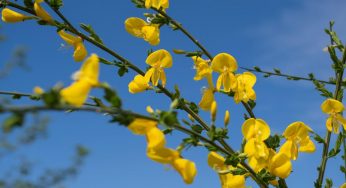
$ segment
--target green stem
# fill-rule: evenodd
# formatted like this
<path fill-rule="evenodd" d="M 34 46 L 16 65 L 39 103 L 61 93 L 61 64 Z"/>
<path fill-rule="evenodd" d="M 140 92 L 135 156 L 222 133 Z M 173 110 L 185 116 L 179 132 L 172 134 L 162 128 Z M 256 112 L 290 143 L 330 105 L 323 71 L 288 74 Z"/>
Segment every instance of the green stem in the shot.
<path fill-rule="evenodd" d="M 327 131 L 325 139 L 325 141 L 322 154 L 322 158 L 319 169 L 319 173 L 318 177 L 316 181 L 316 187 L 321 188 L 323 184 L 324 176 L 328 159 L 328 154 L 330 143 L 331 136 L 331 132 Z M 342 98 L 338 98 L 341 91 L 341 86 L 343 78 L 344 70 L 343 68 L 340 72 L 339 71 L 338 73 L 336 69 L 336 88 L 335 89 L 333 98 L 337 100 L 342 101 Z M 344 48 L 344 50 L 341 62 L 344 66 L 346 62 L 346 50 Z"/>
<path fill-rule="evenodd" d="M 259 70 L 243 67 L 239 67 L 239 68 L 247 71 L 260 73 L 264 74 L 277 76 L 282 77 L 295 79 L 309 81 L 316 81 L 320 83 L 332 85 L 334 85 L 337 83 L 323 80 L 314 79 L 298 76 L 285 74 L 273 72 Z M 346 85 L 345 81 L 344 83 L 343 81 L 343 85 Z"/>

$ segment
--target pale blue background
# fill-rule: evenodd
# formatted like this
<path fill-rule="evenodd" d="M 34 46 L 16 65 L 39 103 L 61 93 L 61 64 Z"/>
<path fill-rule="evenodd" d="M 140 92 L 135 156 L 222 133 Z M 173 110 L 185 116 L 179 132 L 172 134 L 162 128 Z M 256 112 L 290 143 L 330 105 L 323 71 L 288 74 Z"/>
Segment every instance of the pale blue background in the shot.
<path fill-rule="evenodd" d="M 336 21 L 336 28 L 342 39 L 346 39 L 346 16 L 344 12 L 346 2 L 341 0 L 322 1 L 318 0 L 265 1 L 209 0 L 177 0 L 172 2 L 167 12 L 182 23 L 214 55 L 221 52 L 228 52 L 235 56 L 240 66 L 251 67 L 257 65 L 264 69 L 279 68 L 284 72 L 299 75 L 306 75 L 313 71 L 320 79 L 328 79 L 331 75 L 329 55 L 321 50 L 330 42 L 323 30 L 331 19 Z M 108 123 L 109 118 L 99 114 L 83 113 L 47 113 L 51 118 L 48 139 L 42 140 L 0 161 L 1 168 L 9 168 L 23 155 L 37 162 L 39 167 L 67 165 L 75 144 L 82 144 L 89 147 L 92 152 L 78 177 L 67 182 L 68 187 L 77 188 L 107 188 L 120 187 L 129 188 L 140 187 L 165 188 L 188 187 L 192 188 L 209 187 L 219 187 L 218 177 L 206 164 L 207 151 L 203 148 L 191 148 L 183 156 L 196 162 L 198 169 L 198 174 L 193 185 L 185 185 L 176 172 L 146 158 L 145 153 L 145 138 L 131 134 L 127 129 Z M 34 21 L 15 24 L 2 24 L 1 33 L 9 38 L 0 44 L 0 53 L 1 66 L 8 59 L 11 52 L 18 44 L 27 46 L 29 52 L 27 62 L 33 71 L 14 70 L 9 77 L 0 81 L 0 90 L 14 90 L 24 92 L 31 92 L 33 87 L 38 85 L 48 89 L 59 81 L 69 85 L 71 73 L 79 69 L 80 64 L 72 62 L 72 50 L 61 47 L 62 41 L 56 33 L 54 28 L 38 26 Z M 104 40 L 105 44 L 140 67 L 145 68 L 146 51 L 151 48 L 156 49 L 164 48 L 168 50 L 177 49 L 195 50 L 197 49 L 180 31 L 173 32 L 167 27 L 162 28 L 160 46 L 152 47 L 142 40 L 133 37 L 124 31 L 124 20 L 132 16 L 143 17 L 144 9 L 137 9 L 130 1 L 82 0 L 66 1 L 62 11 L 74 24 L 81 22 L 91 24 Z M 258 104 L 255 112 L 258 118 L 263 118 L 271 127 L 273 133 L 281 133 L 288 124 L 298 120 L 303 121 L 315 131 L 324 135 L 326 116 L 320 110 L 320 105 L 323 100 L 308 81 L 294 82 L 279 78 L 265 79 L 258 75 L 258 82 L 255 87 L 258 98 Z M 102 65 L 100 80 L 109 82 L 119 92 L 126 108 L 144 112 L 148 104 L 154 108 L 169 109 L 169 102 L 165 96 L 151 92 L 133 95 L 127 93 L 127 85 L 134 75 L 133 71 L 122 78 L 117 77 L 116 69 Z M 192 79 L 195 72 L 191 59 L 173 54 L 174 66 L 166 71 L 168 80 L 167 88 L 172 90 L 174 84 L 178 84 L 185 98 L 198 102 L 201 95 L 201 88 L 207 84 L 203 81 L 197 83 Z M 313 187 L 313 182 L 317 176 L 316 168 L 319 163 L 322 148 L 318 146 L 315 154 L 299 154 L 298 160 L 293 162 L 293 172 L 287 181 L 290 187 Z M 238 150 L 241 139 L 240 127 L 243 121 L 242 115 L 244 111 L 241 105 L 235 105 L 232 99 L 218 94 L 217 101 L 223 105 L 219 110 L 221 120 L 225 109 L 231 111 L 230 144 Z M 326 175 L 333 178 L 336 187 L 344 182 L 343 175 L 339 172 L 340 155 L 337 160 L 330 160 Z M 175 132 L 172 136 L 167 136 L 169 147 L 176 147 L 184 135 Z M 106 58 L 111 57 L 88 44 L 88 50 Z M 209 122 L 209 114 L 202 114 Z M 246 185 L 254 185 L 249 180 Z M 182 117 L 187 117 L 181 111 Z"/>

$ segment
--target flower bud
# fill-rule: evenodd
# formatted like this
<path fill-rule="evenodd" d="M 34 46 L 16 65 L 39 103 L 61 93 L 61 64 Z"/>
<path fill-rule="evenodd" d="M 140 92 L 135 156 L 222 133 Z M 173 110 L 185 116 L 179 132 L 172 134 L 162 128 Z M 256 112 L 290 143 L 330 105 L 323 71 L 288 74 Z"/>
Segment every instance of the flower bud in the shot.
<path fill-rule="evenodd" d="M 213 101 L 211 107 L 211 118 L 214 123 L 216 119 L 217 109 L 217 102 L 215 101 Z"/>
<path fill-rule="evenodd" d="M 226 110 L 225 113 L 224 119 L 224 123 L 225 127 L 229 124 L 230 116 L 230 114 L 228 110 Z"/>

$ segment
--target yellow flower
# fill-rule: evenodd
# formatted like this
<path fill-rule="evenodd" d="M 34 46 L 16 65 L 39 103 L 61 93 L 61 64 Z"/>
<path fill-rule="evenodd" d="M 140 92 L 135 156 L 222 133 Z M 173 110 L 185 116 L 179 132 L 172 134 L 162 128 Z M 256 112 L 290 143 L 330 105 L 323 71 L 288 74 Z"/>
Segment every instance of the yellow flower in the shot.
<path fill-rule="evenodd" d="M 86 80 L 81 80 L 73 83 L 68 87 L 61 90 L 60 93 L 61 97 L 68 103 L 77 107 L 78 107 L 82 106 L 85 101 L 87 100 L 88 96 L 89 93 L 92 87 L 91 86 Z"/>
<path fill-rule="evenodd" d="M 345 183 L 341 185 L 340 188 L 346 188 L 346 183 Z"/>
<path fill-rule="evenodd" d="M 329 116 L 326 122 L 326 126 L 328 130 L 328 131 L 332 132 L 333 131 L 336 135 L 339 131 L 339 126 L 342 125 L 345 131 L 346 129 L 346 120 L 341 114 L 344 110 L 344 106 L 341 102 L 334 99 L 327 99 L 322 103 L 321 108 L 323 112 L 329 115 Z"/>
<path fill-rule="evenodd" d="M 145 0 L 145 7 L 148 9 L 152 7 L 157 9 L 164 8 L 162 9 L 167 9 L 169 6 L 169 0 Z"/>
<path fill-rule="evenodd" d="M 267 169 L 271 174 L 281 178 L 287 178 L 290 174 L 292 170 L 292 165 L 289 157 L 283 153 L 279 152 L 280 153 L 276 153 L 273 149 L 269 149 L 269 154 L 267 159 L 262 159 L 264 158 L 257 159 L 254 157 L 250 157 L 249 160 L 249 165 L 253 168 L 255 172 L 259 172 L 263 169 Z"/>
<path fill-rule="evenodd" d="M 68 44 L 74 47 L 74 52 L 73 57 L 76 62 L 79 62 L 84 60 L 87 55 L 87 51 L 83 43 L 83 42 L 82 38 L 78 36 L 74 36 L 65 32 L 64 30 L 60 30 L 58 33 L 61 38 Z"/>
<path fill-rule="evenodd" d="M 28 19 L 32 19 L 32 17 L 24 15 L 20 13 L 14 11 L 8 8 L 4 8 L 2 11 L 2 19 L 4 22 L 11 23 L 20 22 L 24 21 Z"/>
<path fill-rule="evenodd" d="M 136 75 L 132 81 L 128 84 L 129 92 L 132 93 L 132 94 L 141 92 L 147 90 L 150 86 L 146 80 L 145 80 L 144 76 L 140 75 Z"/>
<path fill-rule="evenodd" d="M 195 175 L 196 177 L 197 172 L 195 164 L 193 162 L 183 158 L 181 158 L 179 152 L 175 150 L 169 148 L 161 147 L 148 148 L 150 147 L 147 148 L 147 156 L 151 159 L 157 162 L 165 164 L 169 164 L 172 165 L 175 170 L 181 175 L 183 179 L 186 184 L 190 184 L 193 182 Z"/>
<path fill-rule="evenodd" d="M 172 164 L 174 160 L 180 157 L 179 154 L 180 156 L 179 152 L 170 148 L 166 148 L 165 147 L 161 148 L 154 148 L 156 149 L 148 148 L 147 150 L 147 154 L 148 158 L 149 158 L 154 161 L 164 164 Z"/>
<path fill-rule="evenodd" d="M 162 148 L 164 147 L 166 142 L 164 134 L 160 129 L 156 127 L 152 127 L 146 132 L 147 146 L 148 149 Z"/>
<path fill-rule="evenodd" d="M 287 127 L 283 134 L 283 135 L 287 140 L 282 146 L 280 149 L 280 153 L 283 153 L 293 160 L 296 160 L 298 155 L 298 151 L 302 152 L 306 152 L 310 153 L 315 151 L 315 147 L 314 143 L 310 140 L 309 133 L 311 130 L 312 132 L 311 128 L 306 125 L 302 122 L 294 122 Z"/>
<path fill-rule="evenodd" d="M 194 80 L 200 80 L 211 75 L 212 74 L 212 70 L 208 63 L 209 62 L 205 60 L 200 57 L 196 56 L 193 56 L 192 58 L 194 62 L 194 67 L 196 70 L 196 74 L 194 78 Z"/>
<path fill-rule="evenodd" d="M 214 93 L 213 90 L 208 88 L 209 89 L 205 89 L 203 92 L 202 98 L 200 102 L 199 101 L 199 105 L 202 110 L 209 111 L 211 110 L 211 108 L 213 101 L 215 101 L 214 97 Z"/>
<path fill-rule="evenodd" d="M 242 127 L 242 133 L 245 138 L 247 141 L 244 148 L 244 152 L 249 156 L 247 157 L 253 157 L 253 156 L 257 159 L 267 159 L 269 154 L 269 150 L 264 142 L 270 135 L 270 129 L 266 122 L 261 119 L 248 118 L 243 124 Z"/>
<path fill-rule="evenodd" d="M 256 100 L 256 94 L 254 90 L 253 91 L 253 87 L 256 82 L 256 77 L 253 73 L 249 72 L 245 72 L 242 74 L 238 74 L 236 75 L 237 83 L 237 87 L 235 90 L 235 92 L 234 99 L 236 103 L 239 103 L 240 101 L 247 102 L 251 99 L 252 100 Z"/>
<path fill-rule="evenodd" d="M 164 134 L 157 126 L 157 122 L 155 121 L 139 118 L 137 118 L 128 125 L 128 129 L 133 133 L 139 135 L 145 135 L 147 142 L 147 156 L 152 160 L 160 163 L 172 165 L 175 170 L 181 175 L 186 184 L 190 184 L 192 183 L 197 172 L 195 164 L 191 161 L 181 158 L 179 152 L 170 148 L 165 147 L 166 142 Z"/>
<path fill-rule="evenodd" d="M 48 12 L 45 11 L 40 4 L 45 0 L 35 0 L 34 7 L 35 12 L 38 17 L 39 17 L 43 20 L 49 23 L 54 23 L 54 21 Z"/>
<path fill-rule="evenodd" d="M 159 25 L 157 24 L 149 24 L 147 23 L 143 20 L 139 18 L 135 17 L 130 17 L 132 18 L 128 18 L 125 22 L 125 28 L 127 32 L 134 36 L 138 38 L 142 38 L 150 44 L 156 46 L 154 45 L 158 45 L 160 41 L 160 34 Z"/>
<path fill-rule="evenodd" d="M 79 107 L 83 105 L 83 104 L 87 99 L 89 93 L 92 88 L 98 84 L 99 66 L 99 60 L 97 55 L 96 54 L 92 54 L 84 63 L 81 68 L 77 73 L 75 76 L 75 82 L 73 83 L 68 87 L 61 90 L 60 93 L 61 97 L 67 102 L 72 105 Z"/>
<path fill-rule="evenodd" d="M 134 134 L 141 135 L 145 135 L 151 128 L 156 127 L 157 127 L 157 122 L 155 121 L 150 120 L 141 118 L 136 118 L 135 120 L 131 122 L 128 126 L 128 129 Z"/>
<path fill-rule="evenodd" d="M 232 56 L 226 53 L 221 53 L 216 56 L 215 57 L 212 62 L 211 67 L 213 71 L 220 73 L 220 75 L 217 80 L 216 88 L 220 91 L 222 84 L 225 92 L 229 92 L 237 87 L 237 82 L 236 77 L 235 77 L 233 72 L 235 72 L 236 71 L 238 66 L 235 58 Z"/>
<path fill-rule="evenodd" d="M 283 153 L 280 152 L 271 157 L 268 168 L 271 174 L 284 179 L 287 178 L 290 174 L 292 170 L 292 165 L 289 157 Z"/>
<path fill-rule="evenodd" d="M 151 79 L 151 81 L 154 86 L 157 86 L 160 79 L 161 79 L 162 85 L 164 88 L 166 84 L 166 76 L 164 70 L 164 68 L 169 68 L 171 67 L 173 62 L 172 57 L 169 52 L 163 49 L 154 52 L 149 55 L 146 60 L 146 63 L 152 67 L 147 71 L 145 75 L 145 79 L 148 83 Z"/>
<path fill-rule="evenodd" d="M 221 187 L 224 188 L 245 188 L 245 177 L 242 175 L 234 175 L 230 173 L 224 174 L 220 174 L 220 171 L 223 171 L 231 169 L 231 168 L 224 164 L 225 160 L 222 156 L 215 152 L 210 152 L 208 155 L 208 165 L 219 173 L 219 177 L 221 182 Z"/>
<path fill-rule="evenodd" d="M 183 179 L 186 184 L 190 184 L 193 182 L 195 175 L 196 177 L 197 172 L 196 168 L 195 163 L 186 159 L 180 158 L 178 158 L 173 161 L 172 165 L 177 172 L 181 175 Z"/>

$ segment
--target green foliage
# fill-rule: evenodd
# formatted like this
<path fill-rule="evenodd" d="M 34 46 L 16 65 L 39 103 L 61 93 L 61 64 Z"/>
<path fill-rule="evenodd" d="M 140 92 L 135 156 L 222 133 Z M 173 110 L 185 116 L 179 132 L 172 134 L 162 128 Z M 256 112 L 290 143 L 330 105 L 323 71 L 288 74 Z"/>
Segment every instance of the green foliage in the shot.
<path fill-rule="evenodd" d="M 134 3 L 137 8 L 145 8 L 145 5 L 143 1 L 141 0 L 131 0 L 132 2 L 133 3 Z"/>
<path fill-rule="evenodd" d="M 320 92 L 320 95 L 325 97 L 328 98 L 333 98 L 333 93 L 329 91 L 325 88 L 325 84 L 322 83 L 316 80 L 313 80 L 313 84 L 315 85 L 315 89 Z"/>
<path fill-rule="evenodd" d="M 49 3 L 51 7 L 57 10 L 61 7 L 63 6 L 63 0 L 49 0 Z"/>
<path fill-rule="evenodd" d="M 2 125 L 2 128 L 4 133 L 8 133 L 12 131 L 14 128 L 21 127 L 23 125 L 25 116 L 23 113 L 13 113 L 12 115 L 5 119 Z"/>
<path fill-rule="evenodd" d="M 334 157 L 341 151 L 340 149 L 342 142 L 344 138 L 342 137 L 344 137 L 343 133 L 339 133 L 338 137 L 335 144 L 334 148 L 330 150 L 328 154 L 328 158 L 330 158 Z"/>
<path fill-rule="evenodd" d="M 98 36 L 92 27 L 92 26 L 87 24 L 81 23 L 80 26 L 82 29 L 90 34 L 90 38 L 91 38 L 101 44 L 103 44 L 103 43 L 102 39 Z"/>
<path fill-rule="evenodd" d="M 264 182 L 268 182 L 276 179 L 276 177 L 270 174 L 267 170 L 263 169 L 261 171 L 257 173 L 258 177 L 260 177 Z"/>
<path fill-rule="evenodd" d="M 24 0 L 24 4 L 27 8 L 32 9 L 34 5 L 33 0 Z"/>
<path fill-rule="evenodd" d="M 228 130 L 227 128 L 211 127 L 211 128 L 207 133 L 208 137 L 213 141 L 217 140 L 226 139 L 228 138 Z"/>
<path fill-rule="evenodd" d="M 110 103 L 111 107 L 117 108 L 121 108 L 122 104 L 120 97 L 118 96 L 115 90 L 111 89 L 109 85 L 107 84 L 102 84 L 102 86 L 101 86 L 104 90 L 104 99 L 108 102 Z"/>
<path fill-rule="evenodd" d="M 125 113 L 123 114 L 118 114 L 112 115 L 112 118 L 110 122 L 113 123 L 118 123 L 119 125 L 123 125 L 127 127 L 135 118 L 134 116 L 130 114 Z"/>
<path fill-rule="evenodd" d="M 271 134 L 268 139 L 265 140 L 265 144 L 266 144 L 268 148 L 271 148 L 275 150 L 279 147 L 280 147 L 281 138 L 282 137 L 276 134 L 272 136 Z"/>
<path fill-rule="evenodd" d="M 54 88 L 50 90 L 49 91 L 44 93 L 43 95 L 42 93 L 42 99 L 46 106 L 51 107 L 55 107 L 60 105 L 60 100 L 61 102 L 59 91 L 61 89 L 57 88 Z"/>
<path fill-rule="evenodd" d="M 160 124 L 165 126 L 169 128 L 170 128 L 176 124 L 180 124 L 179 123 L 177 116 L 177 112 L 173 111 L 162 111 L 159 115 L 159 122 Z"/>
<path fill-rule="evenodd" d="M 330 178 L 326 178 L 326 181 L 325 188 L 332 188 L 333 186 L 333 182 Z"/>
<path fill-rule="evenodd" d="M 247 158 L 245 153 L 236 153 L 238 152 L 234 153 L 231 155 L 226 157 L 225 163 L 226 165 L 230 165 L 234 167 L 237 167 L 239 163 L 244 162 L 246 158 Z"/>
<path fill-rule="evenodd" d="M 325 140 L 319 135 L 315 133 L 313 133 L 314 135 L 314 137 L 313 137 L 315 141 L 321 144 L 324 144 L 325 142 Z"/>

